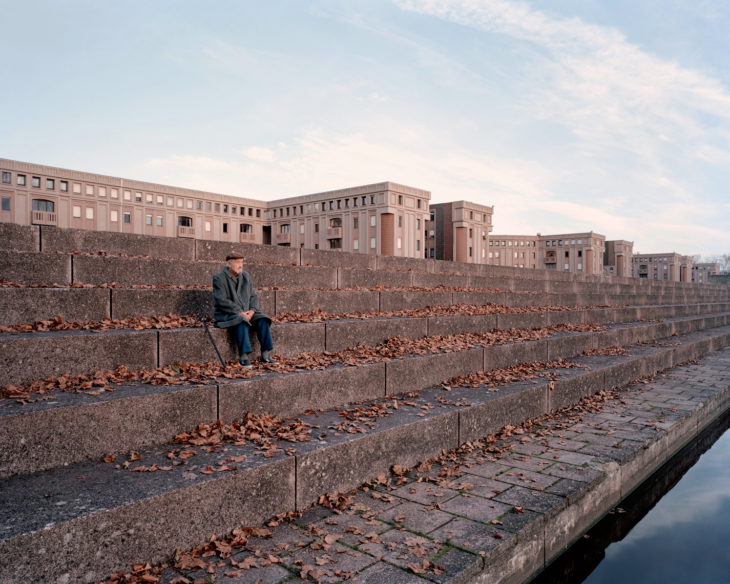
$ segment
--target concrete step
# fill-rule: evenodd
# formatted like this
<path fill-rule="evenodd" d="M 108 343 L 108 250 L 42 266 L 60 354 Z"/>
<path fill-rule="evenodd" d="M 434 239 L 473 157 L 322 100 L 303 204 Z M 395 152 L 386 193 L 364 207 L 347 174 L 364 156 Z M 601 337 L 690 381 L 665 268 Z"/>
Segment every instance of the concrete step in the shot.
<path fill-rule="evenodd" d="M 378 286 L 401 287 L 412 286 L 430 289 L 442 286 L 479 289 L 498 289 L 508 291 L 547 292 L 558 294 L 644 294 L 647 289 L 638 279 L 629 284 L 589 282 L 576 279 L 570 280 L 502 278 L 476 274 L 455 274 L 420 271 L 399 271 L 363 269 L 354 267 L 328 267 L 265 263 L 247 263 L 246 268 L 258 288 L 279 287 L 323 288 L 328 289 Z M 99 285 L 112 284 L 126 286 L 141 285 L 210 286 L 213 275 L 222 269 L 223 261 L 216 261 L 53 253 L 0 251 L 0 272 L 3 280 L 19 284 L 67 284 L 79 283 Z M 700 299 L 728 298 L 728 288 L 706 285 L 682 286 L 668 283 L 661 287 L 654 285 L 649 288 L 651 294 L 657 290 L 679 299 L 689 293 Z"/>
<path fill-rule="evenodd" d="M 456 446 L 492 433 L 508 424 L 516 425 L 606 388 L 614 387 L 729 345 L 730 327 L 686 334 L 677 345 L 631 347 L 631 356 L 599 355 L 574 359 L 591 369 L 556 369 L 556 380 L 544 383 L 527 380 L 500 387 L 429 389 L 403 399 L 396 410 L 392 397 L 375 405 L 388 414 L 374 417 L 357 432 L 337 431 L 344 419 L 337 410 L 303 415 L 301 422 L 312 426 L 313 441 L 282 444 L 282 450 L 263 456 L 251 442 L 237 446 L 230 442 L 208 451 L 198 447 L 189 464 L 171 465 L 171 447 L 144 451 L 132 467 L 171 468 L 154 472 L 135 472 L 107 463 L 74 464 L 49 471 L 5 479 L 0 484 L 0 556 L 4 558 L 4 579 L 40 582 L 95 581 L 139 561 L 161 562 L 178 549 L 184 550 L 210 538 L 211 533 L 223 534 L 243 525 L 258 525 L 276 513 L 306 508 L 323 494 L 347 491 L 386 472 L 395 464 L 407 468 Z M 235 465 L 235 470 L 208 471 Z M 174 462 L 186 462 L 173 454 Z"/>
<path fill-rule="evenodd" d="M 0 476 L 31 472 L 160 443 L 198 424 L 217 420 L 232 421 L 249 413 L 294 416 L 309 410 L 319 410 L 424 388 L 454 376 L 505 367 L 519 363 L 572 357 L 588 350 L 644 342 L 706 330 L 720 330 L 730 322 L 730 314 L 679 318 L 653 323 L 629 323 L 613 326 L 599 332 L 559 333 L 537 340 L 500 344 L 471 344 L 471 348 L 438 353 L 414 354 L 371 362 L 359 361 L 355 367 L 339 363 L 317 370 L 279 372 L 261 366 L 244 374 L 250 377 L 242 379 L 203 378 L 199 384 L 155 385 L 136 383 L 112 384 L 113 391 L 100 391 L 94 386 L 81 391 L 55 391 L 45 394 L 33 394 L 22 403 L 8 399 L 0 401 L 0 442 L 6 446 L 0 451 Z M 311 354 L 307 360 L 316 362 L 317 354 Z"/>
<path fill-rule="evenodd" d="M 159 367 L 176 363 L 214 361 L 218 358 L 203 327 L 160 330 L 114 330 L 99 332 L 77 330 L 52 332 L 0 333 L 0 385 L 16 384 L 62 374 L 76 375 L 89 373 L 101 369 L 114 369 L 122 364 L 131 369 Z M 622 308 L 581 309 L 480 315 L 476 316 L 449 316 L 348 319 L 275 324 L 272 328 L 276 354 L 289 357 L 305 352 L 339 351 L 358 344 L 375 345 L 395 336 L 415 339 L 429 335 L 471 332 L 482 333 L 493 329 L 536 328 L 560 324 L 615 323 L 704 315 L 721 317 L 730 310 L 730 302 L 717 304 L 650 306 Z M 210 331 L 225 360 L 234 360 L 238 357 L 234 332 L 211 327 Z M 251 338 L 254 354 L 258 354 L 258 344 L 253 334 Z"/>
<path fill-rule="evenodd" d="M 438 305 L 495 303 L 511 306 L 567 306 L 691 304 L 730 301 L 728 297 L 706 295 L 689 291 L 660 294 L 606 294 L 490 292 L 452 292 L 440 290 L 415 290 L 359 289 L 355 290 L 331 289 L 304 289 L 298 281 L 294 286 L 283 286 L 278 289 L 258 289 L 261 310 L 270 314 L 296 312 L 310 312 L 315 309 L 334 314 L 411 309 Z M 87 288 L 75 287 L 0 287 L 0 325 L 6 326 L 49 319 L 59 316 L 69 321 L 94 320 L 174 314 L 210 314 L 212 310 L 212 288 L 203 289 L 104 287 Z"/>

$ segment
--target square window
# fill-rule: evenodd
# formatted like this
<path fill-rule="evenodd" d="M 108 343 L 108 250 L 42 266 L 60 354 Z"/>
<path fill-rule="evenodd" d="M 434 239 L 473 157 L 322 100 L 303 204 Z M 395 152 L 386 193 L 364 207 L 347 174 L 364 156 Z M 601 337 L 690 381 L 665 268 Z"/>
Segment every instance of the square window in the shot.
<path fill-rule="evenodd" d="M 123 199 L 127 201 L 130 201 L 131 199 L 131 191 L 127 190 L 124 190 L 123 195 Z"/>
<path fill-rule="evenodd" d="M 177 207 L 179 208 L 183 208 L 184 202 L 184 200 L 182 199 L 177 199 Z"/>
<path fill-rule="evenodd" d="M 17 185 L 24 186 L 26 183 L 26 176 L 22 174 L 18 174 L 16 177 L 16 179 Z"/>
<path fill-rule="evenodd" d="M 2 197 L 1 204 L 1 210 L 4 211 L 10 211 L 11 207 L 10 198 L 6 197 Z"/>
<path fill-rule="evenodd" d="M 167 205 L 170 206 L 174 206 L 174 198 L 172 197 L 167 197 Z"/>
<path fill-rule="evenodd" d="M 152 203 L 153 201 L 153 196 L 151 193 L 147 193 L 145 197 L 146 202 L 148 203 Z"/>
<path fill-rule="evenodd" d="M 87 207 L 86 210 L 86 219 L 91 220 L 95 219 L 94 218 L 94 208 L 92 207 Z"/>
<path fill-rule="evenodd" d="M 101 186 L 101 187 L 98 188 L 98 195 L 101 197 L 105 197 L 106 195 L 106 187 Z"/>
<path fill-rule="evenodd" d="M 81 206 L 75 204 L 72 208 L 72 216 L 75 218 L 81 218 Z"/>
<path fill-rule="evenodd" d="M 156 200 L 157 204 L 163 204 L 164 202 L 164 197 L 161 195 L 157 195 Z"/>
<path fill-rule="evenodd" d="M 32 178 L 32 187 L 36 188 L 40 188 L 40 184 L 41 180 L 40 177 L 34 176 Z"/>
<path fill-rule="evenodd" d="M 61 192 L 68 192 L 68 183 L 69 182 L 61 180 L 59 184 L 59 188 Z"/>
<path fill-rule="evenodd" d="M 119 193 L 118 189 L 116 188 L 112 188 L 110 194 L 111 198 L 116 199 L 118 199 Z"/>
<path fill-rule="evenodd" d="M 142 193 L 140 192 L 135 192 L 135 202 L 142 202 Z"/>
<path fill-rule="evenodd" d="M 2 174 L 2 183 L 10 184 L 11 182 L 11 173 L 9 172 L 3 171 Z"/>
<path fill-rule="evenodd" d="M 205 202 L 205 210 L 207 211 L 211 211 L 212 209 L 212 203 L 210 202 Z"/>
<path fill-rule="evenodd" d="M 86 185 L 86 190 L 85 188 L 86 195 L 93 195 L 94 193 L 94 186 L 92 185 Z"/>
<path fill-rule="evenodd" d="M 123 222 L 128 224 L 131 223 L 131 213 L 127 212 L 126 211 L 123 215 Z"/>
<path fill-rule="evenodd" d="M 52 190 L 55 189 L 55 180 L 53 179 L 48 179 L 47 177 L 46 182 L 46 189 Z"/>
<path fill-rule="evenodd" d="M 193 207 L 193 201 L 191 200 L 187 200 L 186 202 L 186 206 L 188 209 L 192 209 Z"/>

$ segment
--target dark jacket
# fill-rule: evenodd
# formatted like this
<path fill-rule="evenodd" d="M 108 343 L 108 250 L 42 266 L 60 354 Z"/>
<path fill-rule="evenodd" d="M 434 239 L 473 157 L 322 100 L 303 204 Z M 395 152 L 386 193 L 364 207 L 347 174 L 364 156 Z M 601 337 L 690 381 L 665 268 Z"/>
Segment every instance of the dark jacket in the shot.
<path fill-rule="evenodd" d="M 247 272 L 243 271 L 235 278 L 227 267 L 213 277 L 214 317 L 217 327 L 224 328 L 234 326 L 247 321 L 238 313 L 250 310 L 255 311 L 252 321 L 264 318 L 271 322 L 271 318 L 265 314 L 259 311 L 259 298 L 253 286 L 251 278 Z"/>

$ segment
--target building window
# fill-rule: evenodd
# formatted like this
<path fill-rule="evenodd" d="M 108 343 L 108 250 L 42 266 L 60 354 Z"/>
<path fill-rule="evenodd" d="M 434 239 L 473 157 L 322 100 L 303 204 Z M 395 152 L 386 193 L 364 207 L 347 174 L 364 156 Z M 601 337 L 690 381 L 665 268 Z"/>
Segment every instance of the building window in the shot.
<path fill-rule="evenodd" d="M 403 238 L 399 237 L 397 239 L 397 249 L 401 249 L 402 247 L 402 239 Z"/>
<path fill-rule="evenodd" d="M 259 218 L 260 218 L 261 214 L 261 210 L 260 209 L 256 209 L 256 217 Z M 249 210 L 249 216 L 250 214 L 250 208 Z"/>
<path fill-rule="evenodd" d="M 74 205 L 72 208 L 72 214 L 73 218 L 81 218 L 81 207 L 78 205 Z"/>
<path fill-rule="evenodd" d="M 319 225 L 320 224 L 316 223 L 314 225 L 314 232 L 317 233 L 319 232 Z"/>
<path fill-rule="evenodd" d="M 26 182 L 26 176 L 22 174 L 18 174 L 16 177 L 16 181 L 17 185 L 21 186 L 25 186 Z"/>
<path fill-rule="evenodd" d="M 10 198 L 8 197 L 2 197 L 1 202 L 1 210 L 4 211 L 10 211 L 11 209 Z"/>
<path fill-rule="evenodd" d="M 354 219 L 353 217 L 353 229 L 357 230 L 358 228 L 359 230 L 359 220 L 356 216 Z"/>
<path fill-rule="evenodd" d="M 167 205 L 170 206 L 174 206 L 174 198 L 172 197 L 167 197 Z"/>
<path fill-rule="evenodd" d="M 300 226 L 300 234 L 304 234 L 305 230 L 305 227 L 303 223 Z"/>
<path fill-rule="evenodd" d="M 280 227 L 280 233 L 284 234 L 289 233 L 290 233 L 290 225 L 288 224 L 282 224 Z"/>
<path fill-rule="evenodd" d="M 86 210 L 86 219 L 91 220 L 95 219 L 94 218 L 94 208 L 92 207 L 87 207 Z"/>
<path fill-rule="evenodd" d="M 44 200 L 40 199 L 34 199 L 32 202 L 32 209 L 36 211 L 49 212 L 54 212 L 55 206 L 53 201 Z"/>
<path fill-rule="evenodd" d="M 9 172 L 3 171 L 2 174 L 2 183 L 9 184 L 11 183 L 11 173 Z"/>
<path fill-rule="evenodd" d="M 212 207 L 212 206 L 211 202 L 205 202 L 205 210 L 207 211 L 211 211 Z"/>
<path fill-rule="evenodd" d="M 177 199 L 177 207 L 179 208 L 183 208 L 184 204 L 184 200 L 182 199 Z"/>
<path fill-rule="evenodd" d="M 569 264 L 565 263 L 567 264 L 564 264 L 564 268 L 565 270 L 569 270 Z"/>
<path fill-rule="evenodd" d="M 370 245 L 371 249 L 375 249 L 376 247 L 376 237 L 375 239 L 374 237 L 370 239 Z"/>
<path fill-rule="evenodd" d="M 222 229 L 223 233 L 228 233 L 228 223 L 225 223 L 225 221 L 222 225 Z"/>
<path fill-rule="evenodd" d="M 153 195 L 151 193 L 147 193 L 145 196 L 145 199 L 146 203 L 153 203 L 153 199 L 154 199 Z"/>
<path fill-rule="evenodd" d="M 163 225 L 163 217 L 161 216 L 157 216 L 156 219 L 156 224 L 158 227 L 162 227 Z"/>
<path fill-rule="evenodd" d="M 362 196 L 361 203 L 362 201 L 362 206 L 365 206 L 366 204 L 366 196 Z"/>
<path fill-rule="evenodd" d="M 40 188 L 40 177 L 34 176 L 32 178 L 32 187 L 36 188 Z"/>
<path fill-rule="evenodd" d="M 98 193 L 100 197 L 105 197 L 106 195 L 106 187 L 100 186 L 98 189 Z"/>
<path fill-rule="evenodd" d="M 114 210 L 112 210 L 110 215 L 111 219 L 111 222 L 118 222 L 118 211 Z"/>
<path fill-rule="evenodd" d="M 193 226 L 192 218 L 185 216 L 179 216 L 178 219 L 178 226 L 191 227 Z"/>
<path fill-rule="evenodd" d="M 214 208 L 215 212 L 218 213 L 220 212 L 220 203 L 215 203 Z"/>
<path fill-rule="evenodd" d="M 119 193 L 118 189 L 116 188 L 112 188 L 111 191 L 111 198 L 116 199 L 118 199 Z"/>
<path fill-rule="evenodd" d="M 62 192 L 67 192 L 68 190 L 68 183 L 69 182 L 61 180 L 59 184 L 59 190 Z"/>
<path fill-rule="evenodd" d="M 582 270 L 582 263 L 578 263 L 577 265 L 577 269 L 580 270 Z M 611 272 L 613 272 L 613 268 L 611 268 Z"/>
<path fill-rule="evenodd" d="M 429 252 L 429 256 L 430 258 L 434 258 L 435 256 L 435 250 L 434 248 L 430 248 Z"/>
<path fill-rule="evenodd" d="M 374 215 L 370 217 L 370 223 L 371 227 L 375 227 L 376 225 L 376 216 Z"/>
<path fill-rule="evenodd" d="M 577 255 L 579 256 L 577 257 L 582 257 L 582 250 L 578 250 Z"/>
<path fill-rule="evenodd" d="M 398 227 L 402 227 L 402 219 L 403 219 L 402 215 L 398 215 Z"/>
<path fill-rule="evenodd" d="M 123 199 L 127 201 L 130 201 L 131 199 L 131 192 L 127 190 L 124 190 L 123 195 Z"/>
<path fill-rule="evenodd" d="M 375 195 L 371 195 L 370 198 L 370 204 L 374 205 L 375 203 Z"/>
<path fill-rule="evenodd" d="M 565 257 L 568 258 L 569 256 L 569 251 L 565 251 Z"/>
<path fill-rule="evenodd" d="M 403 197 L 402 195 L 398 195 L 398 205 L 403 205 Z"/>
<path fill-rule="evenodd" d="M 470 245 L 469 250 L 469 257 L 473 257 L 473 249 Z"/>
<path fill-rule="evenodd" d="M 187 200 L 186 203 L 186 208 L 191 209 L 193 209 L 193 201 L 191 200 Z"/>
<path fill-rule="evenodd" d="M 206 232 L 210 232 L 211 230 L 211 225 L 210 221 L 205 221 L 205 230 Z"/>
<path fill-rule="evenodd" d="M 419 230 L 420 230 L 421 226 L 421 220 L 422 219 L 418 218 L 416 220 L 416 229 Z"/>
<path fill-rule="evenodd" d="M 94 193 L 94 186 L 92 185 L 86 185 L 86 190 L 85 188 L 86 195 L 93 195 Z"/>
<path fill-rule="evenodd" d="M 127 224 L 131 223 L 131 214 L 132 213 L 126 212 L 124 213 L 123 214 L 123 222 Z"/>
<path fill-rule="evenodd" d="M 140 192 L 135 192 L 135 201 L 138 202 L 142 202 L 142 193 Z"/>
<path fill-rule="evenodd" d="M 55 183 L 54 179 L 46 179 L 46 189 L 51 190 L 55 189 Z"/>
<path fill-rule="evenodd" d="M 357 239 L 353 241 L 353 250 L 359 250 L 359 239 L 358 241 Z"/>
<path fill-rule="evenodd" d="M 416 251 L 420 251 L 420 240 L 416 240 Z"/>
<path fill-rule="evenodd" d="M 417 208 L 420 209 L 421 207 L 422 202 L 421 199 L 417 199 Z"/>
<path fill-rule="evenodd" d="M 150 214 L 146 215 L 145 221 L 147 225 L 152 225 L 152 215 L 148 215 Z"/>

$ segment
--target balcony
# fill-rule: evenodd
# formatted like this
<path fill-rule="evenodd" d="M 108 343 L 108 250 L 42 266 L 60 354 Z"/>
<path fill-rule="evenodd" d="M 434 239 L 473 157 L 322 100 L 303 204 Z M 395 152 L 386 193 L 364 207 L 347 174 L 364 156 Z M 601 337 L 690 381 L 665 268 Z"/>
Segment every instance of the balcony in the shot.
<path fill-rule="evenodd" d="M 342 237 L 343 227 L 328 227 L 326 231 L 326 239 L 341 239 Z"/>
<path fill-rule="evenodd" d="M 291 244 L 291 233 L 276 233 L 275 236 L 275 245 L 286 245 Z"/>
<path fill-rule="evenodd" d="M 255 234 L 252 232 L 240 232 L 239 235 L 239 242 L 246 243 L 255 243 L 256 241 Z"/>
<path fill-rule="evenodd" d="M 32 210 L 31 223 L 35 225 L 46 225 L 57 226 L 57 214 L 54 212 L 40 211 L 36 210 Z"/>
<path fill-rule="evenodd" d="M 181 238 L 195 238 L 195 228 L 191 226 L 178 225 L 177 230 L 177 236 Z"/>
<path fill-rule="evenodd" d="M 545 260 L 544 260 L 546 264 L 554 264 L 557 262 L 557 258 L 555 252 L 548 252 L 545 257 Z"/>

